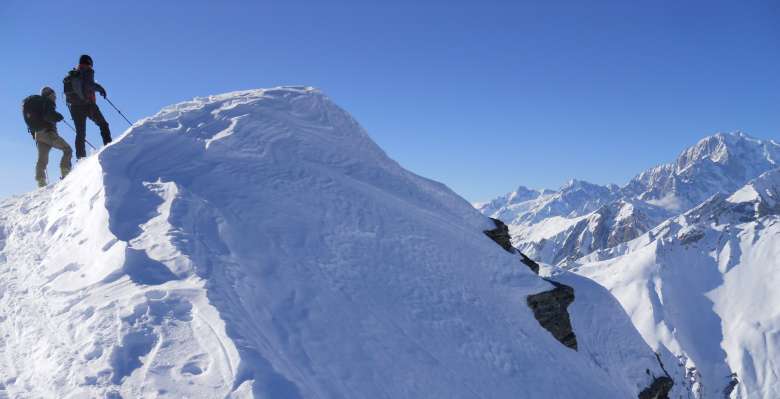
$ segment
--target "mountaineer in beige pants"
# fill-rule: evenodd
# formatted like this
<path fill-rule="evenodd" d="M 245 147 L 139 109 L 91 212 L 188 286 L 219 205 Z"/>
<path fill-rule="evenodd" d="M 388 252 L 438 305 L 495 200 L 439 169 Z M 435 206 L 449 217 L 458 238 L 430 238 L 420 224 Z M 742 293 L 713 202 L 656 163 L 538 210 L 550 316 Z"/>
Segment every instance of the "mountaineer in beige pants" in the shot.
<path fill-rule="evenodd" d="M 58 149 L 63 152 L 60 164 L 61 177 L 63 178 L 70 172 L 71 168 L 72 149 L 63 138 L 59 136 L 55 129 L 48 129 L 35 132 L 35 139 L 38 151 L 38 159 L 36 165 L 36 169 L 35 178 L 40 188 L 46 185 L 46 169 L 48 165 L 49 153 L 52 147 Z"/>
<path fill-rule="evenodd" d="M 56 111 L 56 95 L 53 89 L 44 86 L 40 94 L 27 97 L 23 103 L 23 114 L 29 130 L 33 135 L 38 151 L 38 158 L 36 166 L 35 178 L 40 188 L 47 185 L 46 172 L 50 149 L 55 148 L 63 152 L 60 164 L 61 177 L 63 178 L 71 171 L 72 148 L 57 134 L 56 123 L 63 120 L 63 116 Z"/>

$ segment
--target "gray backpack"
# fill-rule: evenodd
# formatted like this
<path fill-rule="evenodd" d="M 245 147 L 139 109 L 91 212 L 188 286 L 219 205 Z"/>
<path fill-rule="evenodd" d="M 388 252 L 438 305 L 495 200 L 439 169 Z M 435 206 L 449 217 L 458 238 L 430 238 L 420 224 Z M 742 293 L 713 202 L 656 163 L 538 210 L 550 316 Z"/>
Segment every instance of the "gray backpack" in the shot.
<path fill-rule="evenodd" d="M 81 75 L 77 69 L 72 69 L 63 80 L 63 91 L 65 94 L 67 103 L 77 103 L 84 102 L 86 99 L 83 92 L 83 85 Z"/>

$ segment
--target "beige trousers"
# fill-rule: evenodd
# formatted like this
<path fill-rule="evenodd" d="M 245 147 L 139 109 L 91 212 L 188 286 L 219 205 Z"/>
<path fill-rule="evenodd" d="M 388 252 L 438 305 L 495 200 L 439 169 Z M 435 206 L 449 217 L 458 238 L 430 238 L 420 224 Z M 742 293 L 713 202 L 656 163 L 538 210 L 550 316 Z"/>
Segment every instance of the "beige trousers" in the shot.
<path fill-rule="evenodd" d="M 35 139 L 38 151 L 38 158 L 36 166 L 35 178 L 40 188 L 47 184 L 46 175 L 46 169 L 48 165 L 49 153 L 52 148 L 60 149 L 63 153 L 60 163 L 61 177 L 63 178 L 70 172 L 71 168 L 72 149 L 65 140 L 58 135 L 56 129 L 46 129 L 35 132 Z"/>

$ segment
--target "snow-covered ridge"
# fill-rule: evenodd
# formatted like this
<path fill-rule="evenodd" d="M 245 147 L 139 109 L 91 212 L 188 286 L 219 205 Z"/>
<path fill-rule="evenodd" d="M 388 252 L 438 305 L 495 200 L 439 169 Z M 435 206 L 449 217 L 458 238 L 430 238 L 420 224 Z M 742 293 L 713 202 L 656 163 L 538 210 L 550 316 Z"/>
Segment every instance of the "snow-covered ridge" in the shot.
<path fill-rule="evenodd" d="M 156 115 L 138 122 L 118 140 L 79 165 L 62 183 L 0 203 L 0 397 L 222 397 L 337 398 L 404 397 L 446 398 L 575 397 L 635 397 L 666 372 L 614 299 L 604 289 L 586 279 L 563 272 L 557 278 L 574 289 L 576 298 L 568 308 L 578 343 L 577 352 L 561 344 L 535 320 L 525 298 L 553 288 L 482 234 L 493 224 L 445 186 L 410 173 L 388 157 L 347 113 L 312 87 L 283 87 L 200 98 L 166 108 Z M 673 358 L 659 348 L 668 373 L 677 381 L 683 380 Z M 684 384 L 675 384 L 675 395 L 684 395 Z"/>

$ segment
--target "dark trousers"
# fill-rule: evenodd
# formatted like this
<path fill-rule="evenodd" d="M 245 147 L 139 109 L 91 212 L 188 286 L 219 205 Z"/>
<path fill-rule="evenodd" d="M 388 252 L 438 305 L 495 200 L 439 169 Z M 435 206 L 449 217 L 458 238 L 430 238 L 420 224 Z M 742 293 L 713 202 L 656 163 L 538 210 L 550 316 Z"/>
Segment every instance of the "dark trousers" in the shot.
<path fill-rule="evenodd" d="M 103 141 L 103 145 L 111 143 L 112 139 L 110 134 L 109 125 L 96 104 L 72 104 L 70 107 L 70 113 L 76 129 L 76 139 L 75 143 L 76 151 L 76 156 L 78 159 L 86 157 L 85 140 L 86 142 L 86 122 L 87 118 L 93 121 L 99 128 Z"/>

